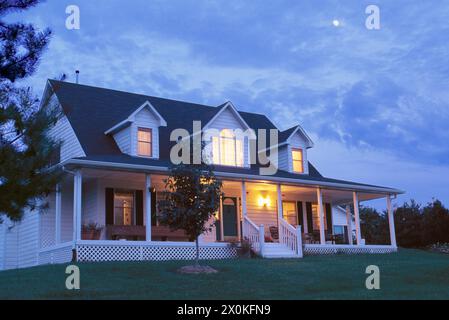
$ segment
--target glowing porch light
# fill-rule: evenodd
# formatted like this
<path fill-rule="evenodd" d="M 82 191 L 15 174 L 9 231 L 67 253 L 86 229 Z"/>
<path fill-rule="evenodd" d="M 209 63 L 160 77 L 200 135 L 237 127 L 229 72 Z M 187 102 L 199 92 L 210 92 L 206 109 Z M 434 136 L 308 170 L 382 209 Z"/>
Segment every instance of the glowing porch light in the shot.
<path fill-rule="evenodd" d="M 267 195 L 266 197 L 260 196 L 258 199 L 258 203 L 260 207 L 270 207 L 271 203 L 271 201 L 269 197 Z"/>

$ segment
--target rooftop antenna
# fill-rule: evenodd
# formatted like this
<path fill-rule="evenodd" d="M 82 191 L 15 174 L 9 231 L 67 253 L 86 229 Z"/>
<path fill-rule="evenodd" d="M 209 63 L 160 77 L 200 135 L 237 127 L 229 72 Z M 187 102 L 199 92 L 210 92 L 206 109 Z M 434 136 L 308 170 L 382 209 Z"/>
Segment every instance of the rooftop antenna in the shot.
<path fill-rule="evenodd" d="M 80 71 L 78 70 L 75 71 L 76 75 L 76 84 L 79 84 L 79 75 Z"/>

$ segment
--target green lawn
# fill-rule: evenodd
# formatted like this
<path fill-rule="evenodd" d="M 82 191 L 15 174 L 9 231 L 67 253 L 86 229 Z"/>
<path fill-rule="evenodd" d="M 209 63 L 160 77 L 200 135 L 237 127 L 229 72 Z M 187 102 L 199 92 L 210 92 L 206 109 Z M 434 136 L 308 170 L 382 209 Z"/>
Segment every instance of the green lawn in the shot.
<path fill-rule="evenodd" d="M 206 263 L 221 271 L 219 274 L 203 275 L 183 275 L 175 273 L 175 269 L 189 262 L 149 262 L 80 264 L 81 276 L 81 290 L 74 292 L 65 289 L 65 266 L 59 265 L 38 267 L 20 270 L 0 272 L 0 299 L 187 299 L 449 299 L 449 255 L 438 254 L 415 250 L 401 250 L 398 254 L 345 256 L 346 255 L 309 257 L 297 260 L 264 260 L 260 259 L 242 260 L 210 261 Z M 381 290 L 366 290 L 365 285 L 365 268 L 370 264 L 378 265 L 381 273 Z"/>

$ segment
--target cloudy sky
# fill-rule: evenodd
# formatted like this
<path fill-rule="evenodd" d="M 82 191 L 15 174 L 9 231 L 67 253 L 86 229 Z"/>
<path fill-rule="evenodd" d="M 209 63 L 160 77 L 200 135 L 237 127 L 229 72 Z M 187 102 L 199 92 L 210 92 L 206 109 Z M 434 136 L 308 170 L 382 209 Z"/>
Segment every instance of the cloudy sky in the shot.
<path fill-rule="evenodd" d="M 309 151 L 309 158 L 325 176 L 394 187 L 408 191 L 397 202 L 413 198 L 424 203 L 436 197 L 449 204 L 449 6 L 443 1 L 320 1 L 204 1 L 107 0 L 85 1 L 49 0 L 23 14 L 8 17 L 36 23 L 39 27 L 51 27 L 54 35 L 37 73 L 28 81 L 40 95 L 47 78 L 54 78 L 63 73 L 69 74 L 68 81 L 74 81 L 74 70 L 81 70 L 81 83 L 213 105 L 230 100 L 241 110 L 265 113 L 283 130 L 299 122 L 311 136 L 317 146 Z M 66 7 L 73 4 L 79 6 L 81 14 L 81 30 L 66 30 Z M 365 27 L 366 7 L 375 3 L 380 9 L 380 30 L 369 30 Z"/>

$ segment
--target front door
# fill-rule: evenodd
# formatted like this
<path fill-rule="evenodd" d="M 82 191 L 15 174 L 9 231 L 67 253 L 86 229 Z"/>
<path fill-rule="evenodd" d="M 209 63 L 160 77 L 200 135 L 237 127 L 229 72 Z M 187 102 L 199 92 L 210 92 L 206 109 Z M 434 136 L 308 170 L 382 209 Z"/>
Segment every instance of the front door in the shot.
<path fill-rule="evenodd" d="M 223 198 L 223 205 L 222 203 L 223 211 L 223 231 L 225 240 L 232 238 L 236 238 L 238 235 L 238 230 L 237 225 L 238 221 L 237 210 L 237 199 L 235 198 L 225 197 L 227 198 Z"/>

